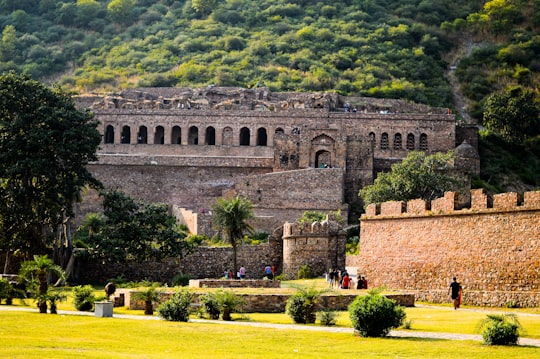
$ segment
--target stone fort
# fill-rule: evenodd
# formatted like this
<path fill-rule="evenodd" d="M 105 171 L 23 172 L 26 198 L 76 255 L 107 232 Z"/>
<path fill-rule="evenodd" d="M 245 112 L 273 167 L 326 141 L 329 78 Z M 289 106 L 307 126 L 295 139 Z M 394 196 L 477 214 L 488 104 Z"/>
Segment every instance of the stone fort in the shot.
<path fill-rule="evenodd" d="M 257 230 L 269 233 L 286 222 L 293 222 L 305 211 L 341 211 L 343 218 L 356 225 L 363 205 L 358 193 L 363 186 L 371 184 L 377 172 L 389 169 L 392 164 L 404 158 L 410 150 L 420 150 L 430 154 L 459 148 L 462 160 L 461 172 L 478 174 L 477 129 L 473 126 L 458 125 L 455 116 L 444 108 L 435 108 L 399 100 L 347 97 L 334 93 L 274 93 L 263 87 L 250 89 L 209 87 L 203 89 L 159 88 L 134 89 L 108 95 L 86 95 L 76 97 L 77 106 L 91 108 L 99 122 L 103 139 L 98 151 L 98 161 L 89 165 L 89 170 L 108 187 L 120 189 L 139 201 L 170 203 L 180 221 L 188 225 L 191 232 L 212 235 L 211 209 L 217 197 L 231 195 L 245 195 L 254 205 Z M 89 192 L 78 209 L 80 214 L 96 209 L 97 196 Z"/>

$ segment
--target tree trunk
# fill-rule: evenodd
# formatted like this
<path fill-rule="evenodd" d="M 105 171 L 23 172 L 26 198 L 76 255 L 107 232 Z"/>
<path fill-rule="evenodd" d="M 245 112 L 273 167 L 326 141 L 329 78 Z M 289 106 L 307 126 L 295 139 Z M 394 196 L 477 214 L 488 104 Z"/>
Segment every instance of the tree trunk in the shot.
<path fill-rule="evenodd" d="M 238 271 L 237 262 L 237 247 L 235 243 L 235 242 L 232 243 L 233 251 L 233 275 L 236 276 L 237 276 Z"/>
<path fill-rule="evenodd" d="M 147 315 L 153 315 L 153 305 L 152 301 L 145 301 L 145 309 L 144 314 Z"/>

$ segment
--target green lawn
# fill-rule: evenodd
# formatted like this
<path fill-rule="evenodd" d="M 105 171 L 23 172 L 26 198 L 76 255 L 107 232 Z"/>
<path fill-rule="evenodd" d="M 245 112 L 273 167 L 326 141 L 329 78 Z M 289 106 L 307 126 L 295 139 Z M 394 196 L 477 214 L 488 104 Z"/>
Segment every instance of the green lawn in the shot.
<path fill-rule="evenodd" d="M 344 333 L 266 328 L 215 323 L 177 323 L 152 320 L 114 318 L 96 318 L 92 316 L 56 315 L 0 310 L 0 358 L 243 358 L 379 358 L 508 358 L 540 358 L 540 347 L 492 347 L 483 345 L 480 341 L 456 341 L 433 339 L 403 338 L 367 339 Z M 465 307 L 456 311 L 449 305 L 428 305 L 419 302 L 417 307 L 406 308 L 407 320 L 411 322 L 410 332 L 440 332 L 470 334 L 477 334 L 477 325 L 489 312 L 510 310 Z M 526 332 L 523 337 L 540 339 L 540 308 L 527 309 L 513 309 Z M 232 320 L 284 324 L 295 324 L 287 314 L 248 313 L 249 314 L 234 314 Z M 324 281 L 298 281 L 286 283 L 283 291 L 291 291 L 291 285 L 309 285 L 321 289 L 326 287 Z M 352 328 L 347 312 L 338 312 L 337 327 Z M 67 288 L 68 300 L 59 304 L 59 310 L 73 310 L 71 290 Z M 114 314 L 143 315 L 143 311 L 115 307 Z M 35 309 L 35 303 L 28 299 L 25 303 Z M 96 289 L 96 295 L 102 295 L 102 289 Z M 22 302 L 16 301 L 14 306 L 24 306 Z"/>
<path fill-rule="evenodd" d="M 236 326 L 224 324 L 188 323 L 111 318 L 97 318 L 90 316 L 58 315 L 0 311 L 0 358 L 198 358 L 360 358 L 487 358 L 539 358 L 540 347 L 492 347 L 483 345 L 479 342 L 404 338 L 366 339 L 349 334 Z"/>

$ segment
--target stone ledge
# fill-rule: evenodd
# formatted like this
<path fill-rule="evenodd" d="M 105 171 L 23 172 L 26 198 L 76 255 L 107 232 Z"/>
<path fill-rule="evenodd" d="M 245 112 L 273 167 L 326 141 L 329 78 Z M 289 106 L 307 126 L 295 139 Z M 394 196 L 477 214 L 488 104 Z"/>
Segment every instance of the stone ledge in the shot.
<path fill-rule="evenodd" d="M 244 302 L 241 312 L 250 313 L 256 312 L 261 313 L 284 313 L 287 301 L 291 294 L 238 294 L 243 298 Z M 359 293 L 350 293 L 341 292 L 337 293 L 327 293 L 322 295 L 319 303 L 318 310 L 325 309 L 337 310 L 342 311 L 347 309 L 357 296 L 366 294 L 365 292 Z M 123 297 L 124 301 L 115 300 L 115 306 L 125 306 L 132 310 L 140 310 L 144 309 L 144 302 L 139 300 L 131 300 L 131 295 L 136 293 L 138 290 L 132 290 L 122 289 L 116 293 L 116 299 Z M 403 293 L 405 294 L 392 294 L 386 295 L 387 298 L 395 300 L 397 304 L 407 307 L 414 307 L 415 303 L 415 294 Z M 175 292 L 170 291 L 159 293 L 159 303 L 154 305 L 154 308 L 169 299 Z M 194 304 L 197 305 L 201 294 L 194 293 Z M 229 282 L 242 282 L 232 280 Z"/>
<path fill-rule="evenodd" d="M 189 280 L 189 287 L 192 288 L 222 288 L 220 287 L 227 288 L 280 288 L 280 281 L 265 280 L 255 279 L 231 280 L 225 279 L 195 279 L 193 280 Z"/>

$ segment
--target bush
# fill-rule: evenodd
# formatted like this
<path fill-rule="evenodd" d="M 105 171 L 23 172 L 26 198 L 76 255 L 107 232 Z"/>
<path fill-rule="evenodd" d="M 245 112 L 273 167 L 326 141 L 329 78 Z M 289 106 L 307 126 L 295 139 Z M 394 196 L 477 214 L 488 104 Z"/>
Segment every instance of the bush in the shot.
<path fill-rule="evenodd" d="M 77 286 L 73 288 L 73 297 L 74 295 L 73 303 L 75 307 L 78 311 L 92 311 L 94 305 L 95 297 L 94 293 L 94 288 L 88 284 L 84 286 Z"/>
<path fill-rule="evenodd" d="M 491 314 L 481 321 L 479 327 L 482 331 L 483 343 L 489 345 L 516 345 L 519 339 L 522 328 L 516 316 L 512 314 L 501 315 L 497 314 Z"/>
<path fill-rule="evenodd" d="M 177 273 L 173 278 L 171 283 L 173 287 L 174 286 L 187 286 L 189 285 L 189 281 L 192 277 L 190 275 L 181 273 Z"/>
<path fill-rule="evenodd" d="M 297 288 L 297 292 L 292 295 L 287 301 L 286 308 L 286 312 L 294 321 L 296 323 L 304 324 L 315 323 L 316 317 L 316 306 L 321 294 L 325 291 L 319 291 L 314 288 Z"/>
<path fill-rule="evenodd" d="M 210 319 L 214 319 L 214 320 L 218 319 L 221 311 L 220 308 L 220 304 L 215 294 L 211 293 L 208 293 L 200 297 L 202 313 Z"/>
<path fill-rule="evenodd" d="M 314 277 L 310 267 L 306 264 L 302 265 L 301 265 L 298 271 L 297 275 L 298 279 L 310 279 Z"/>
<path fill-rule="evenodd" d="M 351 321 L 356 332 L 363 337 L 383 337 L 387 335 L 391 329 L 401 326 L 406 316 L 404 308 L 396 304 L 396 302 L 387 298 L 376 291 L 370 291 L 367 296 L 361 296 L 356 298 L 350 305 L 348 309 Z"/>
<path fill-rule="evenodd" d="M 157 310 L 159 316 L 164 319 L 170 321 L 178 321 L 187 322 L 189 319 L 191 301 L 193 296 L 192 293 L 187 290 L 183 290 L 173 295 L 169 300 L 168 300 L 160 305 Z"/>
<path fill-rule="evenodd" d="M 317 313 L 318 318 L 321 324 L 325 326 L 331 326 L 335 325 L 337 321 L 336 316 L 336 312 L 332 310 L 328 309 L 323 310 Z"/>

